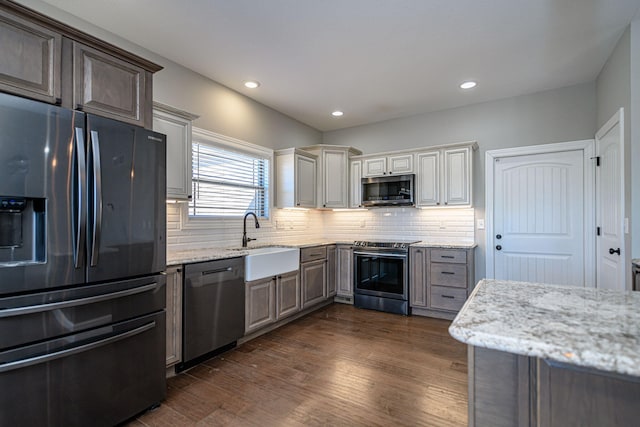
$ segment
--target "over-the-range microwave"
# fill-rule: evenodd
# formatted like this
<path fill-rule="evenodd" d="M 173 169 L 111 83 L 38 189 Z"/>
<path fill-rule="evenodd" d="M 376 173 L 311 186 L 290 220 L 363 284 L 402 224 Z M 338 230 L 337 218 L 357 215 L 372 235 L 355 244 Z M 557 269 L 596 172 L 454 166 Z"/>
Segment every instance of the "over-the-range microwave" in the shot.
<path fill-rule="evenodd" d="M 362 207 L 368 207 L 393 206 L 414 206 L 414 188 L 415 174 L 408 174 L 406 175 L 396 175 L 380 177 L 362 178 Z"/>

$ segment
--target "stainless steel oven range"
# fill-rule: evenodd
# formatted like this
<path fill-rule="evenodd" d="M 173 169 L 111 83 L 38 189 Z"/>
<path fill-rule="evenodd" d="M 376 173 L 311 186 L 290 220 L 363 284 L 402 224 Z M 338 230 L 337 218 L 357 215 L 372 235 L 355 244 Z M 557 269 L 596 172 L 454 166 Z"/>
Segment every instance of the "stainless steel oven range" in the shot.
<path fill-rule="evenodd" d="M 384 242 L 378 241 L 355 241 L 354 246 L 354 306 L 364 308 L 407 315 L 409 314 L 408 258 L 408 247 L 417 241 Z"/>

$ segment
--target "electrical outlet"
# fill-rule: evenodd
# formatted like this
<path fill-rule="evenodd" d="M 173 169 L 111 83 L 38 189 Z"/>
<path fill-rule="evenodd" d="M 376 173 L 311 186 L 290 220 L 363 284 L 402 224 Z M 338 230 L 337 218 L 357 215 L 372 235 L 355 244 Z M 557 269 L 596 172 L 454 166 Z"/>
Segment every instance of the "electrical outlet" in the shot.
<path fill-rule="evenodd" d="M 477 219 L 477 229 L 480 230 L 484 230 L 485 228 L 485 224 L 484 219 Z"/>
<path fill-rule="evenodd" d="M 365 228 L 366 224 L 366 221 L 365 220 L 361 220 L 360 223 L 360 228 Z"/>

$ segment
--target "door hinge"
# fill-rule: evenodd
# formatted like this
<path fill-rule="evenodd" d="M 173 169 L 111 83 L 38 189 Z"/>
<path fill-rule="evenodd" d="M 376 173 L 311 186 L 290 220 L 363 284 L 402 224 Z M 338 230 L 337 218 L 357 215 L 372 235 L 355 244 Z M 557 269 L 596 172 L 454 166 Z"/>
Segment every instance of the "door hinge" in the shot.
<path fill-rule="evenodd" d="M 601 234 L 601 227 L 597 226 L 599 227 L 596 227 L 596 232 L 597 236 L 600 236 Z"/>
<path fill-rule="evenodd" d="M 596 157 L 591 157 L 591 159 L 595 159 L 596 161 L 596 167 L 599 167 L 600 165 L 600 156 L 594 156 Z"/>

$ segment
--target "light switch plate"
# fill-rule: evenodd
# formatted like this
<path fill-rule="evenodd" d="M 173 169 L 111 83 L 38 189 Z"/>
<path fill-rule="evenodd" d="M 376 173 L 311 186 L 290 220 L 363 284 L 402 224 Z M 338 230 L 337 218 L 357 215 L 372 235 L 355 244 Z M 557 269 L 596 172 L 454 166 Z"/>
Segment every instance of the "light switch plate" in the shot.
<path fill-rule="evenodd" d="M 477 219 L 477 229 L 479 230 L 483 230 L 485 228 L 485 224 L 484 219 Z"/>

